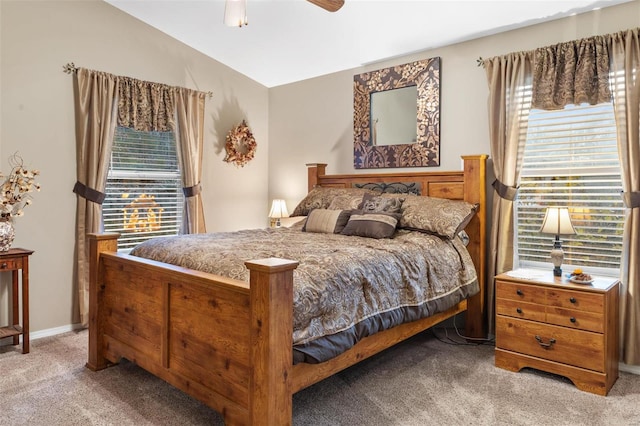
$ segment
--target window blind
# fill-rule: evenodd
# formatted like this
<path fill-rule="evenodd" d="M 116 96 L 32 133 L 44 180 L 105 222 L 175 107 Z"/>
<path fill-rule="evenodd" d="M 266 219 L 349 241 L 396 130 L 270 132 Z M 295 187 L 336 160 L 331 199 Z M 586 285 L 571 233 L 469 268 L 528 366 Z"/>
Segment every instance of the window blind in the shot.
<path fill-rule="evenodd" d="M 522 163 L 520 187 L 515 205 L 517 229 L 517 255 L 521 265 L 539 262 L 549 263 L 549 253 L 553 245 L 553 236 L 539 233 L 546 207 L 568 207 L 577 235 L 561 236 L 566 265 L 607 269 L 619 269 L 622 246 L 622 236 L 625 212 L 620 193 L 622 189 L 613 106 L 609 104 L 570 106 L 557 111 L 530 110 Z"/>
<path fill-rule="evenodd" d="M 128 250 L 141 242 L 154 237 L 178 234 L 182 218 L 183 198 L 181 179 L 174 132 L 145 132 L 117 126 L 115 134 L 106 187 L 106 196 L 103 206 L 103 217 L 104 231 L 121 233 L 118 245 L 118 250 Z"/>

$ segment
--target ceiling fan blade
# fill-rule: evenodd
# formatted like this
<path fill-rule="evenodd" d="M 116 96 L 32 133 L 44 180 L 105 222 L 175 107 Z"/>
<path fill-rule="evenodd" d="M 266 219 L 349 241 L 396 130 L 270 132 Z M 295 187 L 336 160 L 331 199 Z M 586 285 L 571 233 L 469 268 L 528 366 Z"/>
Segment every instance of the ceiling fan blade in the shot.
<path fill-rule="evenodd" d="M 340 9 L 344 4 L 344 0 L 306 0 L 330 12 L 334 12 Z"/>

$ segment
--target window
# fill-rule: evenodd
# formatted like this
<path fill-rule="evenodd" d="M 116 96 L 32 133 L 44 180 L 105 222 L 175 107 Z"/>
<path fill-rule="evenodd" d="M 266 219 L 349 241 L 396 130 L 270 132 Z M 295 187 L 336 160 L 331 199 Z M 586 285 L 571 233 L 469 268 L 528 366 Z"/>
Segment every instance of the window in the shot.
<path fill-rule="evenodd" d="M 539 262 L 550 263 L 549 254 L 553 244 L 553 237 L 539 233 L 546 207 L 551 206 L 568 207 L 577 235 L 561 236 L 563 250 L 565 255 L 564 265 L 587 267 L 600 273 L 615 273 L 619 270 L 622 247 L 622 237 L 625 211 L 620 193 L 622 189 L 613 106 L 609 104 L 570 106 L 557 111 L 530 110 L 528 118 L 528 127 L 522 163 L 520 187 L 515 205 L 515 212 L 517 224 L 517 256 L 521 266 L 534 266 Z"/>
<path fill-rule="evenodd" d="M 154 237 L 178 234 L 182 217 L 183 203 L 182 185 L 176 148 L 175 136 L 173 132 L 145 132 L 117 126 L 115 134 L 106 187 L 106 198 L 103 204 L 103 222 L 105 232 L 117 232 L 121 234 L 118 244 L 118 249 L 127 251 L 139 243 Z"/>

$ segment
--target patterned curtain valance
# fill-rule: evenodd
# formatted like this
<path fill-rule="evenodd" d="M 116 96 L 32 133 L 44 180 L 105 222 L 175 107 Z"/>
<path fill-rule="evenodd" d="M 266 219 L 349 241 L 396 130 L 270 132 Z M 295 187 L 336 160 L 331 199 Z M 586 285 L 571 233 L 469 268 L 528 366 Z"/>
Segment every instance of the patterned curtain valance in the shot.
<path fill-rule="evenodd" d="M 535 49 L 532 103 L 532 107 L 547 110 L 563 109 L 566 105 L 588 103 L 592 105 L 611 101 L 612 97 L 609 83 L 610 62 L 607 36 L 596 36 L 588 38 L 572 41 L 541 48 Z"/>
<path fill-rule="evenodd" d="M 586 103 L 594 105 L 600 103 L 613 101 L 610 84 L 611 54 L 611 43 L 616 39 L 624 38 L 627 33 L 638 33 L 638 28 L 611 34 L 595 36 L 539 48 L 525 53 L 533 55 L 532 64 L 532 108 L 551 110 L 563 109 L 566 105 Z M 478 58 L 478 65 L 485 67 L 492 61 L 503 58 L 508 58 L 511 54 L 486 59 Z"/>
<path fill-rule="evenodd" d="M 131 77 L 119 76 L 99 71 L 76 67 L 74 63 L 69 63 L 63 66 L 63 71 L 68 74 L 77 74 L 80 69 L 92 76 L 107 76 L 115 82 L 118 102 L 117 109 L 117 125 L 141 131 L 176 131 L 176 121 L 175 117 L 176 105 L 176 93 L 183 91 L 193 92 L 198 98 L 211 97 L 213 92 L 202 92 L 190 89 L 158 83 L 139 80 Z"/>
<path fill-rule="evenodd" d="M 127 77 L 118 77 L 118 125 L 141 131 L 169 131 L 175 129 L 175 88 L 163 84 L 143 81 Z"/>

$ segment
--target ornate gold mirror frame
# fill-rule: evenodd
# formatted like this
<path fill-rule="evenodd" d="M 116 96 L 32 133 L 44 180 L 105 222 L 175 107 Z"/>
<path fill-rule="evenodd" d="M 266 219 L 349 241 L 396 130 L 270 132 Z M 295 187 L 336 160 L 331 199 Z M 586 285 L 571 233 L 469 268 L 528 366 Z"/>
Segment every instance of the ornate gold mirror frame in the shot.
<path fill-rule="evenodd" d="M 354 76 L 354 165 L 356 169 L 404 167 L 431 167 L 440 165 L 440 58 L 437 57 L 360 74 Z M 371 97 L 373 93 L 407 87 L 413 85 L 417 86 L 416 112 L 417 129 L 415 142 L 390 145 L 376 145 L 372 143 L 371 116 Z"/>

